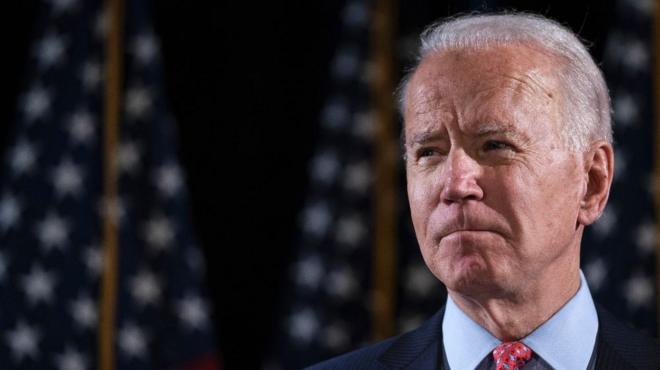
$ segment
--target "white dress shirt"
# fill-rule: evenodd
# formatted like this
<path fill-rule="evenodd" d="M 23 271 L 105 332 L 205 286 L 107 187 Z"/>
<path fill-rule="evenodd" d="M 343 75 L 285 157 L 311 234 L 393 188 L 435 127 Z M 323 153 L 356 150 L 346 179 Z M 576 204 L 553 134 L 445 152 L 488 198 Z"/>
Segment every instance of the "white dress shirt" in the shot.
<path fill-rule="evenodd" d="M 580 270 L 580 286 L 577 293 L 558 311 L 548 320 L 520 341 L 556 370 L 587 369 L 595 344 L 598 327 L 598 319 L 596 309 L 585 278 Z M 473 369 L 502 342 L 475 322 L 459 309 L 452 299 L 448 297 L 442 325 L 444 350 L 447 361 L 451 369 Z"/>

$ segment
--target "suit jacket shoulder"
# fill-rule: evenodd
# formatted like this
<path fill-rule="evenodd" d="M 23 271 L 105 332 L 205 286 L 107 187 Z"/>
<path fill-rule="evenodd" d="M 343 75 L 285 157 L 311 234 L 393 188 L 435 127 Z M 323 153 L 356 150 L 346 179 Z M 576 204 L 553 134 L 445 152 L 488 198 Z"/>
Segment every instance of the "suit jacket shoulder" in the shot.
<path fill-rule="evenodd" d="M 410 332 L 370 345 L 366 347 L 326 361 L 308 368 L 306 370 L 363 370 L 426 369 L 430 370 L 438 368 L 438 360 L 441 356 L 440 347 L 442 343 L 442 319 L 444 315 L 444 307 L 418 328 Z"/>
<path fill-rule="evenodd" d="M 596 370 L 619 369 L 656 370 L 660 369 L 660 344 L 655 340 L 646 336 L 639 332 L 627 326 L 618 320 L 604 308 L 597 306 L 597 310 L 599 319 L 599 328 L 596 353 Z"/>
<path fill-rule="evenodd" d="M 410 332 L 366 347 L 312 366 L 308 370 L 416 370 L 428 370 L 441 368 L 442 350 L 442 320 L 444 313 L 444 307 L 419 328 Z M 660 343 L 628 327 L 616 319 L 602 307 L 597 306 L 599 321 L 599 328 L 597 340 L 596 365 L 596 370 L 620 370 L 625 369 L 648 370 L 660 370 Z"/>

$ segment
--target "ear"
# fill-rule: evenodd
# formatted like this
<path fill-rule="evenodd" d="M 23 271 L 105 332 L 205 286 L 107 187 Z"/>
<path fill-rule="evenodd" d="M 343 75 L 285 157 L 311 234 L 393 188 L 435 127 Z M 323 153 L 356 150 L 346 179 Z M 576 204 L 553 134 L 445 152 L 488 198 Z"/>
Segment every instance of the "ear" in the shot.
<path fill-rule="evenodd" d="M 585 161 L 585 179 L 587 182 L 586 190 L 580 203 L 580 209 L 578 215 L 578 224 L 589 225 L 596 221 L 603 211 L 607 202 L 613 178 L 614 164 L 613 146 L 609 143 L 604 141 L 600 141 L 593 145 L 590 151 L 586 154 Z"/>

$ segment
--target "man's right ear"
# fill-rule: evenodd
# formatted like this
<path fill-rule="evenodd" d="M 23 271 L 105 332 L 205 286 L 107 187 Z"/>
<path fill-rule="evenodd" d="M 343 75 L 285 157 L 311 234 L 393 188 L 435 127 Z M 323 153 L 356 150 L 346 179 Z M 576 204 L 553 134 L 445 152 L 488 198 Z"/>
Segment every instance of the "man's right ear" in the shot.
<path fill-rule="evenodd" d="M 614 169 L 614 159 L 613 148 L 611 144 L 605 141 L 599 141 L 594 144 L 586 156 L 585 161 L 585 168 L 587 183 L 586 191 L 581 200 L 578 216 L 578 223 L 585 225 L 589 225 L 596 221 L 603 211 L 606 205 L 613 179 Z"/>

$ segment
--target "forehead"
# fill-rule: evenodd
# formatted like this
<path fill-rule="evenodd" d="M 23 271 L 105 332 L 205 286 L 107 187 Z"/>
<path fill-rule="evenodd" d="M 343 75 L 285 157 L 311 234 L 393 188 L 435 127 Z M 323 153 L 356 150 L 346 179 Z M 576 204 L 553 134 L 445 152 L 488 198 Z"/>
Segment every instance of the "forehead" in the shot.
<path fill-rule="evenodd" d="M 470 48 L 450 49 L 429 53 L 421 60 L 412 77 L 408 86 L 431 87 L 451 82 L 472 86 L 487 82 L 484 78 L 510 77 L 522 83 L 529 83 L 541 86 L 543 78 L 545 84 L 555 80 L 561 72 L 562 61 L 556 56 L 540 48 L 525 44 L 514 44 L 510 45 L 500 45 L 479 49 Z M 406 96 L 416 91 L 407 88 Z"/>
<path fill-rule="evenodd" d="M 557 58 L 536 48 L 523 45 L 511 45 L 494 47 L 480 50 L 468 49 L 454 49 L 428 54 L 420 63 L 407 86 L 405 93 L 404 121 L 424 119 L 436 122 L 451 119 L 456 119 L 456 115 L 469 114 L 473 119 L 515 121 L 515 115 L 526 114 L 537 114 L 541 111 L 555 110 L 558 98 L 558 73 L 562 73 Z"/>

